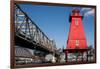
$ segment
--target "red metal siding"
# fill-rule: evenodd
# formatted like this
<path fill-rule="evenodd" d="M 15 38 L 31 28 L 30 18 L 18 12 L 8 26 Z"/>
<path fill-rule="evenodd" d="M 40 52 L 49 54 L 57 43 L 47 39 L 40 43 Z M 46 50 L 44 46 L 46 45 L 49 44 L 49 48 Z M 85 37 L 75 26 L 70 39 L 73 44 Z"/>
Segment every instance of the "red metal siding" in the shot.
<path fill-rule="evenodd" d="M 82 49 L 87 48 L 87 44 L 85 34 L 83 25 L 82 20 L 82 16 L 80 15 L 72 15 L 71 17 L 71 21 L 70 25 L 71 23 L 70 28 L 68 39 L 67 45 L 67 49 L 75 49 L 76 47 L 76 42 L 78 41 L 79 46 L 78 44 L 77 48 L 78 48 Z M 75 20 L 77 17 L 77 22 L 79 23 L 75 23 Z"/>

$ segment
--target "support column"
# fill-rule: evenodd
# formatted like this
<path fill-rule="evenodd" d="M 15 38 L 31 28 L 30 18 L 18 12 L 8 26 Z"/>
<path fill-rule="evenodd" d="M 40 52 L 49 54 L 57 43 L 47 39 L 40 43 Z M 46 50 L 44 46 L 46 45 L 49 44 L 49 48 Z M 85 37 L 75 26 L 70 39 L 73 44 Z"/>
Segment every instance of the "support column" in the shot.
<path fill-rule="evenodd" d="M 68 62 L 68 51 L 66 51 L 66 62 Z"/>
<path fill-rule="evenodd" d="M 86 51 L 87 55 L 87 63 L 88 61 L 88 50 Z"/>
<path fill-rule="evenodd" d="M 83 61 L 83 53 L 85 52 L 82 52 L 82 63 Z"/>
<path fill-rule="evenodd" d="M 76 61 L 77 63 L 78 53 L 78 52 L 76 52 Z"/>

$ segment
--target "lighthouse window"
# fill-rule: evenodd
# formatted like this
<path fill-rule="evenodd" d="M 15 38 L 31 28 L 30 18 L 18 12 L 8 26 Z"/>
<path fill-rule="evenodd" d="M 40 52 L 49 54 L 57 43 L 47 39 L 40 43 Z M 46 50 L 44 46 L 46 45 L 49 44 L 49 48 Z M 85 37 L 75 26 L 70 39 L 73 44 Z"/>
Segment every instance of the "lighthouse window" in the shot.
<path fill-rule="evenodd" d="M 76 46 L 79 46 L 79 40 L 76 40 Z"/>
<path fill-rule="evenodd" d="M 78 25 L 78 20 L 79 19 L 75 18 L 75 25 Z"/>

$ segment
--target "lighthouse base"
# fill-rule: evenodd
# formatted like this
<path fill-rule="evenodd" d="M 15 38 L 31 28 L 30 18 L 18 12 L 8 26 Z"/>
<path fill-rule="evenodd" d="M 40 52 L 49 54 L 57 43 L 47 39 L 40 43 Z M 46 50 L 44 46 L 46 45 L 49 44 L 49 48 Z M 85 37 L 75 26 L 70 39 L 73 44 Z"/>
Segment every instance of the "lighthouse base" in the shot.
<path fill-rule="evenodd" d="M 73 62 L 77 62 L 75 63 L 82 62 L 86 62 L 93 61 L 88 58 L 90 57 L 89 54 L 91 53 L 87 53 L 91 50 L 89 49 L 65 49 L 64 51 L 66 55 L 66 63 Z M 89 60 L 88 61 L 88 59 L 89 59 Z"/>

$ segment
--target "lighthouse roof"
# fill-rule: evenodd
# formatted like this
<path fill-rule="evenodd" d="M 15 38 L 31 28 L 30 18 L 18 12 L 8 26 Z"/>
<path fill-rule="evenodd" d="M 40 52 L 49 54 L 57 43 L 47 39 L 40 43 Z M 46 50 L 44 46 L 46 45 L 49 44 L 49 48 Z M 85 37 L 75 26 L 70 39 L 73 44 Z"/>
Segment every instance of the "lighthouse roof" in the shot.
<path fill-rule="evenodd" d="M 79 13 L 80 11 L 78 9 L 74 9 L 73 8 L 72 13 Z"/>

